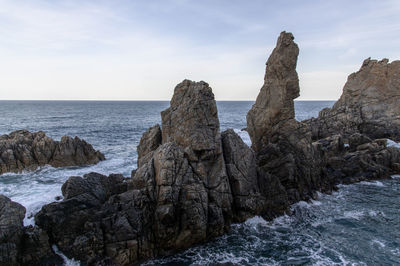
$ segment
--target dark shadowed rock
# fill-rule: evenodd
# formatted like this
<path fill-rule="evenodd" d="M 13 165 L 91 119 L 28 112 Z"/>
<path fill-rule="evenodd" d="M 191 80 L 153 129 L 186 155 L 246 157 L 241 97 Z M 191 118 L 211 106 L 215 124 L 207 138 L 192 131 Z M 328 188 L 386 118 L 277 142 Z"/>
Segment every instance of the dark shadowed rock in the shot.
<path fill-rule="evenodd" d="M 47 233 L 38 228 L 29 227 L 23 228 L 23 221 L 25 214 L 25 208 L 19 204 L 0 194 L 0 265 L 50 265 L 61 264 L 62 262 L 61 258 L 54 254 L 50 247 Z"/>
<path fill-rule="evenodd" d="M 4 135 L 0 137 L 0 174 L 7 172 L 20 172 L 23 170 L 33 170 L 41 166 L 48 164 L 54 167 L 73 166 L 79 166 L 93 164 L 105 159 L 104 155 L 98 151 L 94 150 L 92 146 L 83 140 L 79 139 L 78 137 L 72 138 L 64 136 L 59 142 L 55 141 L 48 137 L 41 131 L 33 133 L 25 130 L 19 130 L 13 132 L 8 135 Z"/>
<path fill-rule="evenodd" d="M 347 80 L 340 98 L 332 108 L 326 108 L 320 112 L 319 117 L 306 121 L 311 126 L 314 139 L 324 138 L 334 134 L 341 134 L 345 139 L 354 133 L 360 133 L 372 138 L 392 138 L 399 142 L 400 138 L 400 61 L 394 61 L 388 64 L 388 59 L 384 59 L 379 61 L 368 58 L 363 63 L 359 71 L 350 75 Z"/>
<path fill-rule="evenodd" d="M 202 81 L 196 82 L 185 80 L 176 86 L 171 101 L 170 107 L 161 113 L 162 119 L 162 143 L 174 142 L 183 149 L 196 177 L 202 181 L 208 193 L 207 220 L 208 235 L 212 235 L 216 236 L 225 232 L 232 218 L 232 212 L 231 207 L 232 199 L 229 182 L 227 175 L 222 151 L 221 138 L 219 127 L 218 111 L 212 90 L 207 83 Z"/>
<path fill-rule="evenodd" d="M 151 158 L 152 156 L 152 152 L 153 152 L 161 145 L 162 141 L 162 135 L 160 126 L 158 124 L 150 128 L 144 133 L 143 134 L 139 144 L 137 147 L 138 159 L 138 168 L 140 167 L 147 162 L 147 160 Z"/>
<path fill-rule="evenodd" d="M 0 265 L 18 265 L 18 255 L 22 237 L 24 232 L 23 229 L 23 221 L 25 214 L 25 208 L 21 205 L 17 203 L 12 201 L 8 198 L 0 194 Z"/>

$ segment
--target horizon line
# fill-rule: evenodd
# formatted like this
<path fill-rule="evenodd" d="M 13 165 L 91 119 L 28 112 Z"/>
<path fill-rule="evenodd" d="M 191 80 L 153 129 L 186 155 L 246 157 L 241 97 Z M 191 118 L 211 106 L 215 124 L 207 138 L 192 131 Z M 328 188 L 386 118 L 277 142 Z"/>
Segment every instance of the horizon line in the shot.
<path fill-rule="evenodd" d="M 168 102 L 171 100 L 169 99 L 127 99 L 129 100 L 123 99 L 124 100 L 118 99 L 0 99 L 0 102 L 11 101 L 48 101 L 48 102 L 53 101 L 68 101 L 73 102 L 71 101 L 80 102 L 128 102 L 152 102 L 150 101 L 157 102 Z M 233 99 L 214 99 L 218 102 L 231 102 L 238 101 L 255 102 L 255 100 L 243 99 L 231 100 Z M 339 99 L 294 99 L 294 101 L 336 101 Z"/>

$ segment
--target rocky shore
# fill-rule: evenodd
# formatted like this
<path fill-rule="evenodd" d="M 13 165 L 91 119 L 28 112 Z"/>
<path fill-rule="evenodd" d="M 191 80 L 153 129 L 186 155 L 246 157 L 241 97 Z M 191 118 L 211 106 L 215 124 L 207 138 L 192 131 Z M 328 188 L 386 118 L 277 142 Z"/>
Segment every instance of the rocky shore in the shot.
<path fill-rule="evenodd" d="M 394 107 L 400 96 L 400 77 L 395 69 L 399 61 L 394 62 L 367 60 L 359 72 L 351 75 L 341 98 L 332 109 L 321 111 L 320 117 L 303 122 L 295 121 L 293 100 L 299 96 L 299 82 L 296 68 L 299 49 L 291 33 L 282 32 L 272 53 L 267 62 L 264 83 L 255 103 L 247 115 L 247 128 L 253 145 L 249 148 L 233 130 L 220 132 L 217 107 L 212 91 L 207 83 L 185 80 L 176 86 L 168 109 L 161 113 L 162 123 L 151 128 L 144 133 L 138 147 L 138 167 L 129 179 L 117 174 L 108 176 L 92 173 L 79 177 L 70 177 L 62 187 L 63 200 L 46 205 L 35 216 L 35 227 L 23 227 L 24 207 L 4 197 L 0 196 L 0 265 L 53 265 L 61 260 L 49 247 L 56 245 L 65 255 L 89 265 L 131 265 L 153 257 L 169 255 L 194 245 L 206 242 L 227 232 L 232 223 L 240 222 L 257 215 L 269 220 L 289 212 L 289 206 L 295 202 L 316 198 L 316 191 L 329 192 L 335 189 L 337 184 L 385 178 L 400 172 L 400 149 L 388 147 L 386 137 L 398 140 L 400 136 L 396 128 L 400 114 L 400 109 Z M 390 105 L 394 108 L 380 113 Z"/>
<path fill-rule="evenodd" d="M 0 175 L 6 172 L 20 172 L 24 170 L 34 170 L 41 166 L 50 165 L 54 167 L 77 166 L 95 164 L 105 159 L 104 155 L 100 152 L 95 150 L 89 143 L 77 137 L 73 138 L 66 136 L 62 137 L 60 141 L 55 141 L 47 136 L 41 131 L 32 133 L 26 130 L 18 130 L 6 135 L 0 136 Z"/>

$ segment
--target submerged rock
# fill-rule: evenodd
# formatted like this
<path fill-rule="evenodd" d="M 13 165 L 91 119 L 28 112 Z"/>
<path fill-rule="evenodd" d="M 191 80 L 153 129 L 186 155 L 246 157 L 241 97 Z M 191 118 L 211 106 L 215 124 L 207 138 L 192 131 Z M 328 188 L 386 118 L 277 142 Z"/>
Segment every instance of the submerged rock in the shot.
<path fill-rule="evenodd" d="M 355 133 L 360 133 L 372 138 L 390 138 L 400 142 L 400 61 L 394 61 L 390 63 L 385 59 L 379 61 L 368 58 L 363 63 L 359 71 L 350 75 L 347 80 L 340 98 L 332 108 L 327 108 L 321 111 L 318 118 L 311 119 L 306 122 L 311 126 L 314 139 L 320 139 L 335 134 L 340 134 L 346 138 Z"/>
<path fill-rule="evenodd" d="M 80 166 L 84 165 L 95 164 L 105 159 L 104 155 L 100 152 L 95 150 L 91 145 L 77 137 L 73 138 L 65 136 L 59 141 L 55 141 L 47 136 L 41 131 L 32 133 L 26 130 L 18 130 L 6 135 L 0 136 L 0 174 L 7 172 L 20 172 L 24 170 L 34 170 L 39 167 L 48 164 L 54 167 L 75 166 Z"/>

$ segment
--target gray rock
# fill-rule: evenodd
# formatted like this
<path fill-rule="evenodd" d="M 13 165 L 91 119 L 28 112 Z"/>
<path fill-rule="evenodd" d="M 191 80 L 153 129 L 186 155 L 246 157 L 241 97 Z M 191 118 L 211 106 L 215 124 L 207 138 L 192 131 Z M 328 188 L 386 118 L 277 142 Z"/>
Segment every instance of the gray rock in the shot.
<path fill-rule="evenodd" d="M 147 162 L 152 156 L 152 152 L 153 152 L 161 145 L 162 141 L 162 135 L 160 126 L 158 124 L 150 128 L 144 133 L 143 134 L 139 144 L 137 147 L 138 159 L 138 168 Z"/>
<path fill-rule="evenodd" d="M 262 170 L 271 175 L 278 177 L 282 185 L 286 188 L 290 203 L 312 198 L 315 190 L 321 189 L 324 176 L 321 176 L 321 172 L 319 159 L 313 148 L 310 129 L 308 125 L 295 120 L 294 105 L 293 100 L 299 96 L 299 82 L 296 67 L 299 50 L 291 33 L 282 32 L 279 37 L 276 46 L 267 62 L 264 83 L 255 103 L 247 115 L 247 130 L 252 141 L 252 148 L 257 152 L 258 165 Z"/>
<path fill-rule="evenodd" d="M 21 245 L 21 240 L 24 233 L 23 226 L 23 220 L 26 212 L 25 208 L 21 205 L 17 203 L 12 201 L 8 198 L 0 194 L 0 265 L 18 265 L 18 260 L 19 249 Z"/>
<path fill-rule="evenodd" d="M 93 164 L 105 159 L 104 155 L 98 151 L 95 151 L 91 145 L 77 137 L 73 139 L 69 137 L 64 136 L 60 142 L 55 141 L 48 137 L 41 131 L 33 133 L 25 130 L 19 130 L 13 132 L 8 135 L 4 135 L 0 137 L 0 174 L 7 172 L 20 172 L 23 170 L 34 170 L 39 167 L 48 164 L 54 167 L 75 166 L 79 166 Z"/>
<path fill-rule="evenodd" d="M 0 194 L 0 265 L 51 265 L 62 264 L 62 259 L 52 252 L 49 243 L 49 239 L 45 231 L 38 228 L 33 228 L 32 226 L 24 228 L 23 221 L 26 211 L 23 206 Z"/>
<path fill-rule="evenodd" d="M 400 61 L 394 61 L 390 63 L 385 59 L 379 61 L 368 58 L 363 63 L 359 71 L 350 75 L 347 80 L 340 98 L 332 108 L 327 108 L 321 111 L 318 118 L 315 118 L 305 121 L 311 126 L 314 139 L 324 138 L 334 134 L 341 134 L 345 139 L 355 133 L 361 133 L 373 139 L 380 138 L 391 138 L 400 142 Z"/>

